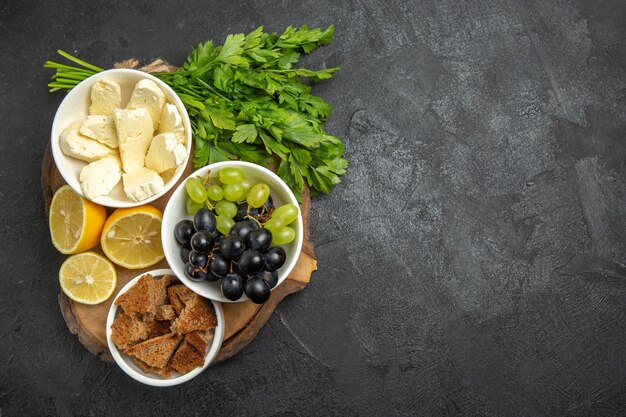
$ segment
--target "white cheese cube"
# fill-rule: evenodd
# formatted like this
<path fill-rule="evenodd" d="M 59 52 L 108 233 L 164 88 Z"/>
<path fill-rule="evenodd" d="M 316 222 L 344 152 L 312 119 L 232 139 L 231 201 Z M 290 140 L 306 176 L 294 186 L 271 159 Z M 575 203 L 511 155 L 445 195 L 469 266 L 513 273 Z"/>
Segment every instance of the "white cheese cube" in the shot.
<path fill-rule="evenodd" d="M 142 201 L 162 191 L 164 187 L 164 180 L 154 171 L 144 167 L 140 167 L 130 172 L 123 174 L 123 182 L 124 190 L 128 198 L 136 202 Z"/>
<path fill-rule="evenodd" d="M 102 143 L 112 148 L 117 148 L 119 144 L 114 122 L 112 116 L 89 115 L 82 123 L 79 132 L 83 135 Z"/>
<path fill-rule="evenodd" d="M 144 161 L 146 153 L 151 143 L 153 130 L 152 119 L 146 109 L 140 108 L 141 109 L 127 110 L 115 109 L 113 115 L 115 125 L 119 144 L 120 155 L 124 172 L 129 172 L 144 166 Z"/>
<path fill-rule="evenodd" d="M 92 86 L 91 93 L 91 105 L 88 112 L 92 115 L 98 115 L 111 116 L 114 108 L 121 108 L 121 89 L 120 85 L 113 81 L 104 79 L 97 82 Z"/>
<path fill-rule="evenodd" d="M 158 134 L 167 133 L 173 133 L 177 142 L 181 144 L 185 145 L 185 132 L 182 118 L 176 106 L 168 102 L 163 109 L 161 116 Z"/>
<path fill-rule="evenodd" d="M 116 155 L 117 151 L 94 140 L 80 134 L 79 131 L 81 124 L 80 122 L 75 122 L 62 131 L 60 135 L 60 148 L 65 155 L 88 162 L 92 162 L 107 156 Z"/>
<path fill-rule="evenodd" d="M 81 184 L 81 188 L 85 196 L 89 199 L 94 199 L 101 196 L 108 195 L 119 182 L 121 178 L 121 162 L 117 156 L 110 156 L 88 164 L 81 170 L 79 178 Z"/>
<path fill-rule="evenodd" d="M 187 156 L 187 151 L 184 145 L 177 143 L 173 133 L 166 133 L 158 135 L 153 138 L 152 142 L 145 158 L 145 166 L 150 169 L 155 171 L 160 174 L 166 171 L 174 169 L 183 164 Z"/>
<path fill-rule="evenodd" d="M 136 84 L 128 104 L 126 108 L 130 110 L 142 108 L 147 110 L 152 120 L 154 130 L 157 130 L 162 111 L 166 101 L 164 93 L 156 83 L 151 80 L 145 79 L 140 81 Z"/>

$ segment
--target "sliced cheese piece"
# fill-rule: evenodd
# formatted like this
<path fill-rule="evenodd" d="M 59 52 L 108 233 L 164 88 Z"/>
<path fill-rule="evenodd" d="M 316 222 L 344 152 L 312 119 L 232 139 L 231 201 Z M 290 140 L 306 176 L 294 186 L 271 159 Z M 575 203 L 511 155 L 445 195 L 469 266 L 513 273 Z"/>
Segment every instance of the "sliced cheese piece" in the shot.
<path fill-rule="evenodd" d="M 173 133 L 177 142 L 184 145 L 186 141 L 185 138 L 185 132 L 183 122 L 180 113 L 175 105 L 168 103 L 166 103 L 161 115 L 158 134 L 167 133 Z"/>
<path fill-rule="evenodd" d="M 128 104 L 126 108 L 130 110 L 142 108 L 147 110 L 152 120 L 154 130 L 157 130 L 162 111 L 166 101 L 165 96 L 162 90 L 153 80 L 143 79 L 136 84 Z"/>
<path fill-rule="evenodd" d="M 147 110 L 141 107 L 140 109 L 128 110 L 115 109 L 113 115 L 115 125 L 119 144 L 120 155 L 124 172 L 130 172 L 144 165 L 144 161 L 146 153 L 151 143 L 153 130 L 152 120 Z"/>
<path fill-rule="evenodd" d="M 113 81 L 104 79 L 97 82 L 92 86 L 91 93 L 91 105 L 88 112 L 92 115 L 98 115 L 111 116 L 114 109 L 121 107 L 121 89 L 120 85 Z"/>
<path fill-rule="evenodd" d="M 132 171 L 123 174 L 123 182 L 124 190 L 128 198 L 136 202 L 142 201 L 162 191 L 164 187 L 164 180 L 154 171 L 144 167 L 140 167 Z"/>
<path fill-rule="evenodd" d="M 145 158 L 145 166 L 150 169 L 155 171 L 160 174 L 166 171 L 175 169 L 179 166 L 184 163 L 187 156 L 187 151 L 184 145 L 177 142 L 173 133 L 163 133 L 154 137 Z"/>
<path fill-rule="evenodd" d="M 116 156 L 109 156 L 89 164 L 81 170 L 79 178 L 82 191 L 87 198 L 92 200 L 98 197 L 108 195 L 119 182 L 121 178 L 121 164 L 120 159 Z"/>
<path fill-rule="evenodd" d="M 90 115 L 82 122 L 79 132 L 83 135 L 95 140 L 112 148 L 117 148 L 119 144 L 114 122 L 112 116 Z"/>
<path fill-rule="evenodd" d="M 65 155 L 88 162 L 92 162 L 107 156 L 116 155 L 118 151 L 80 134 L 79 130 L 82 122 L 75 122 L 62 131 L 60 138 L 60 148 Z"/>

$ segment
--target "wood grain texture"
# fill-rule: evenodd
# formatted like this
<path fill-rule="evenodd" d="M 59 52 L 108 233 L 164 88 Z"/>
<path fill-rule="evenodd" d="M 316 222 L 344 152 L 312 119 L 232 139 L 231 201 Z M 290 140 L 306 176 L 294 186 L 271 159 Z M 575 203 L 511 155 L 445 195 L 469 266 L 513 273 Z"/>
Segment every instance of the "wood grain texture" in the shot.
<path fill-rule="evenodd" d="M 317 269 L 317 263 L 315 258 L 309 230 L 310 197 L 307 189 L 303 195 L 301 207 L 304 229 L 304 239 L 303 248 L 295 267 L 285 281 L 273 291 L 269 301 L 262 305 L 257 305 L 249 301 L 237 303 L 224 304 L 226 327 L 223 345 L 214 363 L 230 358 L 250 343 L 266 322 L 276 307 L 287 295 L 302 290 L 310 280 L 311 273 Z M 148 270 L 169 267 L 165 259 L 154 266 L 140 270 L 130 270 L 117 266 L 118 282 L 114 294 L 106 301 L 97 305 L 86 305 L 74 302 L 62 293 L 58 295 L 60 309 L 70 332 L 77 335 L 79 340 L 90 352 L 106 361 L 112 360 L 106 341 L 106 319 L 110 306 L 120 289 L 136 276 Z M 47 212 L 55 191 L 65 183 L 54 163 L 49 146 L 42 160 L 41 173 L 41 185 Z M 171 194 L 178 185 L 165 195 L 151 204 L 163 211 Z M 193 163 L 191 159 L 179 183 L 193 171 Z M 103 253 L 98 245 L 93 251 Z"/>

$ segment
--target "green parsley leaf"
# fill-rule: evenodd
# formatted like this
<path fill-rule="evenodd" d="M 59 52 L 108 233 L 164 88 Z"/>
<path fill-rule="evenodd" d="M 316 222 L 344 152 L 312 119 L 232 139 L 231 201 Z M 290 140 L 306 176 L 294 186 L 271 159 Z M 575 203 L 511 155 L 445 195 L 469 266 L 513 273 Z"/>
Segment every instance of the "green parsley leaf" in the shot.
<path fill-rule="evenodd" d="M 243 57 L 241 55 L 243 51 L 243 47 L 245 42 L 245 36 L 241 34 L 228 35 L 216 59 L 218 61 L 236 66 L 248 67 L 248 61 Z"/>
<path fill-rule="evenodd" d="M 207 120 L 210 119 L 214 126 L 221 129 L 231 130 L 235 130 L 236 126 L 234 119 L 233 114 L 227 110 L 216 108 L 207 107 L 203 110 L 202 114 Z"/>
<path fill-rule="evenodd" d="M 244 143 L 242 142 L 250 143 L 254 143 L 257 137 L 257 132 L 256 128 L 254 124 L 244 124 L 237 126 L 236 130 L 232 137 L 232 141 L 236 143 Z"/>

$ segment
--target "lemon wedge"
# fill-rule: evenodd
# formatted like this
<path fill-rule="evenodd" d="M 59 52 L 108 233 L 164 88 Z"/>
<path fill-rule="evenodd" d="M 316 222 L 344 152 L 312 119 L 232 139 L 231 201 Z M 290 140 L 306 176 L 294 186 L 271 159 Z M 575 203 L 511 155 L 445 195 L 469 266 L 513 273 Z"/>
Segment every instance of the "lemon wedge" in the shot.
<path fill-rule="evenodd" d="M 55 192 L 49 212 L 49 225 L 52 243 L 59 252 L 66 254 L 73 254 L 85 251 L 95 246 L 99 243 L 101 232 L 106 220 L 106 208 L 83 198 L 68 186 L 64 185 Z"/>

